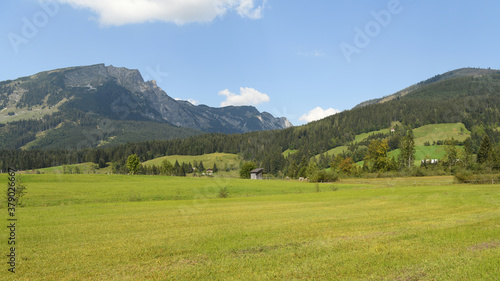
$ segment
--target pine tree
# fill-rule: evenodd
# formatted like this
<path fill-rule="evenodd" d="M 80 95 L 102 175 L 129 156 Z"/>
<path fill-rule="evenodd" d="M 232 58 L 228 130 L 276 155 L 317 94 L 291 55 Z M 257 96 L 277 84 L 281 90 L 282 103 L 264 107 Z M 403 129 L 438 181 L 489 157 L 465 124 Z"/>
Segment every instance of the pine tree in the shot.
<path fill-rule="evenodd" d="M 180 176 L 181 172 L 181 167 L 177 159 L 176 162 L 175 162 L 173 170 L 175 175 L 178 176 Z"/>
<path fill-rule="evenodd" d="M 296 162 L 294 161 L 293 160 L 288 169 L 287 174 L 290 178 L 296 178 L 298 173 L 298 167 Z"/>
<path fill-rule="evenodd" d="M 446 153 L 445 157 L 447 161 L 450 168 L 456 164 L 458 160 L 458 151 L 455 146 L 455 142 L 452 137 L 452 139 L 451 141 L 447 141 L 448 145 L 445 148 Z"/>
<path fill-rule="evenodd" d="M 491 145 L 489 137 L 485 134 L 481 143 L 478 153 L 477 158 L 477 162 L 480 164 L 487 162 L 490 158 L 491 159 L 493 151 Z"/>
<path fill-rule="evenodd" d="M 306 156 L 304 155 L 301 160 L 300 164 L 298 168 L 298 172 L 297 176 L 300 177 L 306 177 L 307 175 L 307 169 L 309 165 L 309 163 Z"/>
<path fill-rule="evenodd" d="M 472 141 L 470 137 L 469 137 L 465 140 L 464 145 L 464 157 L 465 165 L 467 166 L 471 163 L 473 155 Z"/>

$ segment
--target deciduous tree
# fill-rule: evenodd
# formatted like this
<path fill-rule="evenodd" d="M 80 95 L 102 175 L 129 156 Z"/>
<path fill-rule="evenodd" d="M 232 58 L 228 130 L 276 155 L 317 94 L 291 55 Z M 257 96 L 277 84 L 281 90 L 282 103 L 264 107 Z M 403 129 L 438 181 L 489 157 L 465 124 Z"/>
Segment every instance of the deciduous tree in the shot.
<path fill-rule="evenodd" d="M 134 175 L 137 174 L 138 171 L 141 164 L 139 158 L 136 154 L 133 154 L 129 156 L 127 160 L 127 164 L 126 165 L 130 173 Z"/>
<path fill-rule="evenodd" d="M 399 160 L 401 167 L 405 167 L 410 168 L 414 165 L 415 157 L 415 145 L 413 132 L 411 128 L 408 128 L 407 131 L 406 135 L 402 138 L 400 143 L 400 147 L 399 147 L 401 152 L 399 156 Z"/>
<path fill-rule="evenodd" d="M 371 141 L 370 145 L 368 147 L 368 152 L 365 159 L 369 164 L 372 172 L 383 171 L 387 171 L 389 162 L 387 155 L 388 148 L 388 144 L 387 140 L 380 140 L 376 139 Z"/>

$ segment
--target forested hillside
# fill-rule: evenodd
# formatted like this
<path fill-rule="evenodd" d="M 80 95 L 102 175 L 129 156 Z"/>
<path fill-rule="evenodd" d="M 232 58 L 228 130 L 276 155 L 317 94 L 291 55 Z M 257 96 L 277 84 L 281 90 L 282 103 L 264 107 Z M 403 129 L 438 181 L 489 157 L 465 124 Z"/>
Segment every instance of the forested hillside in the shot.
<path fill-rule="evenodd" d="M 253 161 L 271 174 L 286 173 L 290 170 L 308 164 L 310 158 L 333 148 L 351 143 L 355 139 L 355 135 L 388 128 L 396 121 L 402 124 L 393 135 L 374 135 L 369 141 L 386 139 L 393 149 L 397 149 L 402 139 L 407 133 L 409 128 L 415 128 L 429 124 L 452 123 L 463 123 L 472 134 L 469 143 L 473 153 L 478 153 L 484 134 L 488 135 L 493 145 L 500 140 L 497 128 L 500 123 L 500 72 L 496 71 L 490 74 L 471 77 L 457 77 L 426 84 L 409 94 L 387 102 L 360 107 L 302 126 L 279 130 L 230 135 L 218 134 L 211 134 L 167 141 L 152 141 L 125 144 L 120 146 L 72 151 L 59 150 L 51 151 L 36 150 L 32 151 L 2 151 L 0 165 L 5 169 L 9 164 L 24 169 L 30 169 L 49 166 L 90 161 L 96 163 L 101 159 L 106 162 L 118 162 L 123 163 L 130 154 L 137 154 L 143 161 L 167 155 L 200 155 L 206 153 L 222 152 L 240 154 L 245 161 Z M 298 151 L 285 159 L 282 152 L 289 149 Z M 369 150 L 358 151 L 357 159 L 366 158 Z M 352 145 L 353 155 L 344 155 L 344 159 L 352 156 L 356 153 L 356 145 Z M 332 159 L 327 159 L 320 168 L 330 165 Z"/>
<path fill-rule="evenodd" d="M 42 72 L 28 77 L 0 82 L 0 148 L 13 149 L 47 149 L 60 148 L 77 149 L 104 146 L 159 139 L 163 140 L 186 137 L 208 132 L 225 133 L 239 133 L 286 128 L 292 126 L 286 118 L 276 118 L 267 112 L 260 112 L 253 106 L 231 106 L 214 108 L 203 105 L 196 106 L 186 101 L 175 100 L 159 87 L 155 81 L 144 81 L 139 71 L 99 64 L 97 65 L 65 68 Z"/>

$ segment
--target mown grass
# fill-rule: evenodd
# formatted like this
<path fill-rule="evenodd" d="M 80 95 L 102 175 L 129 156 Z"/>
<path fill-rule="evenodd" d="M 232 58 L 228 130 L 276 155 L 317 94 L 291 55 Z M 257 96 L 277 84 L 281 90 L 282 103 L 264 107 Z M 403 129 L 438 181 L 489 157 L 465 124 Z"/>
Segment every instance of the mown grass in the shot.
<path fill-rule="evenodd" d="M 440 160 L 444 158 L 446 154 L 446 147 L 448 146 L 440 145 L 433 145 L 431 146 L 416 146 L 415 149 L 415 162 L 414 162 L 416 166 L 420 166 L 421 164 L 421 160 L 426 159 L 436 159 Z M 400 149 L 396 149 L 388 153 L 389 158 L 390 157 L 395 157 L 397 160 L 400 153 Z M 460 146 L 458 146 L 454 147 L 458 150 L 462 150 L 464 148 Z"/>
<path fill-rule="evenodd" d="M 17 280 L 497 280 L 500 275 L 500 185 L 453 185 L 450 177 L 433 177 L 411 185 L 423 179 L 393 179 L 391 185 L 381 179 L 344 180 L 337 191 L 328 191 L 329 184 L 320 185 L 321 192 L 313 192 L 315 184 L 301 182 L 232 180 L 228 182 L 231 198 L 222 199 L 196 195 L 195 189 L 213 185 L 213 179 L 87 175 L 26 175 L 24 179 L 28 187 L 28 206 L 19 210 Z M 161 191 L 174 194 L 180 189 L 188 199 L 132 202 L 125 197 L 113 200 L 121 182 L 123 191 L 135 188 L 153 193 Z M 282 193 L 296 185 L 312 192 Z M 79 192 L 86 199 L 70 205 Z M 52 204 L 45 205 L 47 198 L 60 197 Z M 1 274 L 1 280 L 12 280 L 12 276 Z M 6 229 L 2 228 L 0 235 L 6 237 Z"/>
<path fill-rule="evenodd" d="M 459 141 L 464 141 L 470 136 L 470 132 L 466 129 L 464 124 L 460 123 L 450 123 L 448 124 L 435 124 L 423 126 L 418 128 L 414 129 L 415 145 L 418 146 L 423 146 L 425 142 L 433 143 L 435 141 L 441 140 L 443 141 L 452 138 Z"/>
<path fill-rule="evenodd" d="M 280 194 L 315 192 L 315 186 L 297 181 L 254 181 L 231 178 L 215 178 L 150 176 L 109 175 L 99 174 L 82 175 L 70 174 L 48 174 L 34 175 L 22 175 L 23 182 L 30 186 L 26 201 L 27 206 L 49 206 L 96 203 L 178 200 L 216 199 L 220 188 L 227 187 L 230 197 L 247 197 Z M 351 188 L 351 185 L 337 184 L 325 184 L 323 189 L 328 190 L 343 188 Z"/>

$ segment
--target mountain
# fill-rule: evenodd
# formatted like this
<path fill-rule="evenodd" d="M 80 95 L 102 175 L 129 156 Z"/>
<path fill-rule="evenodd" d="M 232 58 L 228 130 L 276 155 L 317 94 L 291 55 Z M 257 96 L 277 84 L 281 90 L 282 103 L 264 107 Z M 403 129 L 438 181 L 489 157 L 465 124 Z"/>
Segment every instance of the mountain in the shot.
<path fill-rule="evenodd" d="M 354 108 L 358 108 L 369 105 L 376 104 L 384 103 L 396 99 L 401 98 L 409 94 L 413 93 L 422 88 L 428 85 L 435 85 L 435 83 L 443 82 L 448 80 L 452 80 L 458 78 L 475 78 L 486 77 L 493 74 L 499 74 L 500 72 L 499 70 L 486 69 L 476 68 L 463 68 L 451 71 L 438 75 L 431 78 L 413 85 L 397 92 L 393 94 L 380 98 L 365 101 L 355 106 Z M 440 94 L 436 97 L 439 98 Z"/>
<path fill-rule="evenodd" d="M 286 118 L 276 118 L 266 112 L 261 113 L 256 108 L 249 106 L 214 108 L 203 105 L 195 106 L 188 102 L 173 99 L 153 81 L 144 81 L 139 71 L 125 68 L 96 64 L 98 65 L 65 68 L 42 72 L 28 77 L 0 82 L 0 131 L 3 140 L 0 147 L 17 148 L 43 148 L 74 147 L 75 134 L 90 140 L 79 147 L 90 147 L 106 144 L 114 144 L 158 138 L 163 139 L 192 136 L 203 132 L 220 133 L 242 133 L 254 131 L 281 129 L 293 126 Z M 84 137 L 77 131 L 87 130 Z"/>
<path fill-rule="evenodd" d="M 208 134 L 180 139 L 126 144 L 95 149 L 74 151 L 0 151 L 0 166 L 10 163 L 24 169 L 42 168 L 48 165 L 76 163 L 83 161 L 91 161 L 95 163 L 100 159 L 107 162 L 124 162 L 129 155 L 135 153 L 144 161 L 167 155 L 199 155 L 217 152 L 240 154 L 245 160 L 251 160 L 271 174 L 287 173 L 291 169 L 303 168 L 310 158 L 336 148 L 344 146 L 347 150 L 344 155 L 361 161 L 366 154 L 368 141 L 375 138 L 390 138 L 389 146 L 393 149 L 397 148 L 398 142 L 393 135 L 375 132 L 399 124 L 416 128 L 431 124 L 462 123 L 470 134 L 472 151 L 476 154 L 485 133 L 494 145 L 500 142 L 500 70 L 492 70 L 462 69 L 437 76 L 413 86 L 409 92 L 384 101 L 357 107 L 302 126 L 291 127 L 283 130 L 257 131 L 243 134 Z M 43 126 L 58 126 L 59 122 L 49 118 Z M 356 135 L 368 134 L 363 143 L 356 142 Z M 326 158 L 319 161 L 318 165 L 323 169 L 330 162 Z M 92 124 L 92 120 L 82 119 L 81 125 Z M 105 123 L 98 128 L 114 127 Z M 285 160 L 283 155 L 285 151 L 291 152 Z M 472 75 L 462 75 L 468 72 L 476 72 Z M 51 116 L 57 116 L 58 111 Z"/>

